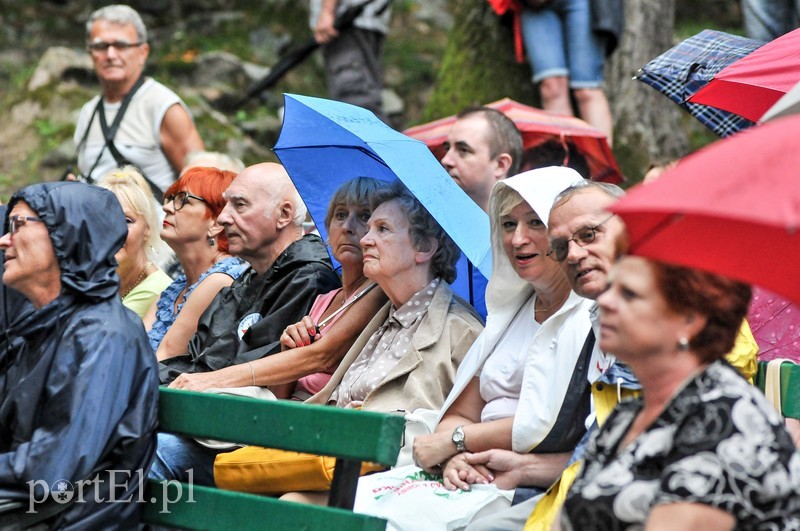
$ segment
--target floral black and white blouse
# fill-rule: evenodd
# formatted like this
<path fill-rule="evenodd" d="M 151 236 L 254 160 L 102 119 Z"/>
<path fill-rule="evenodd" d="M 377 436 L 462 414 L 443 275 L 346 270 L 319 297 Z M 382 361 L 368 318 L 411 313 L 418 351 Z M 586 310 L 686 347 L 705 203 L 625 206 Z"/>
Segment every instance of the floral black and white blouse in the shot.
<path fill-rule="evenodd" d="M 588 446 L 584 467 L 569 492 L 562 513 L 562 530 L 625 530 L 642 529 L 651 509 L 658 505 L 680 502 L 699 503 L 723 510 L 735 517 L 737 529 L 800 529 L 800 457 L 775 410 L 757 389 L 749 384 L 724 362 L 715 362 L 688 382 L 651 426 L 628 446 L 618 451 L 618 447 L 641 408 L 640 399 L 621 403 Z"/>

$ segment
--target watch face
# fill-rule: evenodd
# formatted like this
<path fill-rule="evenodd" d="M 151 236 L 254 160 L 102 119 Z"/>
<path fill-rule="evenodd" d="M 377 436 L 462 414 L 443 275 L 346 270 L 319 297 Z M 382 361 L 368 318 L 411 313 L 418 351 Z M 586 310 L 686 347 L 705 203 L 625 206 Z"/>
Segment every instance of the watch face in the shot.
<path fill-rule="evenodd" d="M 462 426 L 458 426 L 454 431 L 452 436 L 452 440 L 456 447 L 459 452 L 464 451 L 466 448 L 464 444 L 465 436 Z"/>

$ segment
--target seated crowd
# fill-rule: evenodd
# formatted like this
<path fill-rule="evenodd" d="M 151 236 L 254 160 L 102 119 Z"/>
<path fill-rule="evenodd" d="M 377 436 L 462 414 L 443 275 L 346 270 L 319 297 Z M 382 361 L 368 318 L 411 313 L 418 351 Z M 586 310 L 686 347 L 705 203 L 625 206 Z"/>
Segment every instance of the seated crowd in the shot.
<path fill-rule="evenodd" d="M 253 446 L 239 447 L 162 433 L 156 429 L 158 386 L 399 414 L 421 411 L 433 413 L 429 433 L 406 438 L 402 452 L 416 473 L 436 477 L 447 492 L 491 485 L 502 495 L 454 527 L 446 514 L 426 514 L 431 529 L 718 529 L 787 529 L 800 527 L 800 457 L 779 416 L 752 383 L 758 350 L 746 319 L 750 286 L 714 275 L 626 255 L 626 227 L 608 208 L 625 193 L 620 187 L 588 180 L 574 146 L 554 145 L 523 161 L 519 131 L 501 112 L 479 107 L 460 114 L 448 136 L 443 166 L 456 183 L 489 217 L 493 270 L 486 289 L 487 322 L 452 290 L 460 249 L 421 202 L 399 180 L 391 183 L 366 175 L 344 182 L 329 200 L 324 225 L 327 241 L 303 229 L 309 212 L 284 166 L 269 161 L 230 171 L 215 159 L 195 159 L 165 191 L 161 211 L 146 178 L 132 165 L 110 172 L 95 185 L 78 182 L 34 184 L 14 194 L 5 212 L 0 247 L 4 252 L 0 306 L 5 331 L 0 340 L 0 491 L 3 499 L 43 502 L 60 481 L 95 483 L 82 491 L 84 503 L 65 504 L 45 517 L 52 528 L 136 528 L 143 504 L 103 502 L 139 496 L 140 481 L 114 482 L 114 472 L 140 473 L 158 480 L 180 480 L 307 503 L 326 503 L 330 482 L 281 475 L 287 452 Z M 386 517 L 386 504 L 355 509 Z M 413 529 L 413 524 L 394 518 L 395 529 Z M 365 463 L 362 476 L 384 473 Z M 413 514 L 414 506 L 390 512 Z"/>

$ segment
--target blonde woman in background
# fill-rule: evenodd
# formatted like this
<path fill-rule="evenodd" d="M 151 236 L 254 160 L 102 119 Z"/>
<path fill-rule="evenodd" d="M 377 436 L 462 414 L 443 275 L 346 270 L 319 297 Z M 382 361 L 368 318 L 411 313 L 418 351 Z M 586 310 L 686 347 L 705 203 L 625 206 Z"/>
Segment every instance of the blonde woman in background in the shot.
<path fill-rule="evenodd" d="M 117 272 L 120 278 L 120 293 L 124 305 L 143 318 L 152 304 L 173 280 L 156 264 L 166 253 L 167 248 L 160 237 L 160 227 L 159 206 L 142 175 L 134 166 L 126 166 L 120 169 L 113 170 L 98 181 L 97 185 L 113 192 L 119 201 L 124 213 L 128 229 L 128 233 L 125 243 L 115 256 L 118 262 Z"/>

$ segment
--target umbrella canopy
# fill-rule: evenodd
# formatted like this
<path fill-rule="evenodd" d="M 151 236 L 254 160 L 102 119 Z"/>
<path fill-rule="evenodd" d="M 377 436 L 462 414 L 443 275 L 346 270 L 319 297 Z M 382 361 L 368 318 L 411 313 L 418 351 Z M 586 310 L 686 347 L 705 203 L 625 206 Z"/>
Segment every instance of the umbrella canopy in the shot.
<path fill-rule="evenodd" d="M 754 122 L 758 121 L 777 101 L 800 81 L 800 29 L 791 32 L 764 45 L 746 57 L 721 70 L 707 85 L 695 93 L 688 101 L 694 103 L 700 103 L 735 113 Z"/>
<path fill-rule="evenodd" d="M 367 176 L 387 181 L 400 179 L 433 216 L 485 278 L 489 278 L 491 271 L 490 229 L 488 216 L 458 187 L 424 144 L 392 129 L 368 110 L 345 103 L 299 95 L 285 94 L 284 120 L 280 135 L 274 149 L 305 202 L 323 239 L 328 238 L 323 223 L 330 199 L 342 183 L 359 176 Z M 464 261 L 459 269 L 459 279 L 454 287 L 461 296 L 475 302 L 475 298 L 483 299 L 483 293 L 464 293 L 472 283 Z"/>
<path fill-rule="evenodd" d="M 800 81 L 789 91 L 783 96 L 761 117 L 760 122 L 765 122 L 775 118 L 787 116 L 794 114 L 800 113 Z"/>
<path fill-rule="evenodd" d="M 584 121 L 575 117 L 554 114 L 522 104 L 507 98 L 486 105 L 501 111 L 513 121 L 522 134 L 524 150 L 531 149 L 552 138 L 570 141 L 586 157 L 592 179 L 602 181 L 618 183 L 624 180 L 604 134 Z M 445 155 L 444 144 L 450 129 L 456 120 L 456 116 L 451 116 L 407 129 L 404 133 L 425 143 L 440 161 Z"/>
<path fill-rule="evenodd" d="M 755 287 L 748 315 L 750 326 L 759 348 L 759 359 L 763 361 L 779 358 L 792 359 L 800 363 L 800 312 L 795 304 L 774 293 Z"/>
<path fill-rule="evenodd" d="M 736 114 L 697 103 L 686 102 L 697 91 L 710 82 L 715 75 L 727 66 L 747 56 L 762 46 L 762 42 L 714 30 L 704 30 L 698 34 L 686 39 L 649 62 L 636 73 L 636 79 L 656 89 L 681 107 L 721 137 L 725 137 L 755 124 Z"/>
<path fill-rule="evenodd" d="M 800 303 L 800 282 L 796 279 L 800 259 L 800 190 L 796 176 L 800 161 L 797 138 L 800 133 L 800 115 L 776 120 L 715 143 L 683 159 L 654 182 L 638 186 L 611 207 L 612 211 L 620 215 L 627 225 L 632 253 L 659 260 L 707 270 L 762 286 Z"/>

